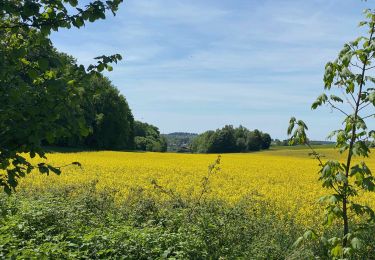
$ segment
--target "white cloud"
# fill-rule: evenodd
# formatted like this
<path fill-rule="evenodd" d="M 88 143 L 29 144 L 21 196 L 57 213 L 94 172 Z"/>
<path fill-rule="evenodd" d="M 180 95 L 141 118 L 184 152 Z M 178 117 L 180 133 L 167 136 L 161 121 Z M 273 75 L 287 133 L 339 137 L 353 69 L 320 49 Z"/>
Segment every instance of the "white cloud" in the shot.
<path fill-rule="evenodd" d="M 93 62 L 92 58 L 101 54 L 122 53 L 125 59 L 114 67 L 114 71 L 107 74 L 126 96 L 136 116 L 157 125 L 165 132 L 180 130 L 186 131 L 219 127 L 219 123 L 249 121 L 258 128 L 271 128 L 266 124 L 272 119 L 280 123 L 272 125 L 274 133 L 284 133 L 282 122 L 295 112 L 303 111 L 302 115 L 311 117 L 312 121 L 323 128 L 326 121 L 320 113 L 310 114 L 308 105 L 322 89 L 322 75 L 325 63 L 334 58 L 343 44 L 357 35 L 356 25 L 361 16 L 360 12 L 366 4 L 358 1 L 323 0 L 301 1 L 295 0 L 273 1 L 269 0 L 259 1 L 240 0 L 236 1 L 190 0 L 183 1 L 165 0 L 128 0 L 121 8 L 117 17 L 91 24 L 80 30 L 63 31 L 53 35 L 54 44 L 60 49 L 78 58 L 79 62 L 86 64 Z M 316 131 L 316 137 L 326 136 Z M 218 110 L 222 116 L 215 114 Z"/>

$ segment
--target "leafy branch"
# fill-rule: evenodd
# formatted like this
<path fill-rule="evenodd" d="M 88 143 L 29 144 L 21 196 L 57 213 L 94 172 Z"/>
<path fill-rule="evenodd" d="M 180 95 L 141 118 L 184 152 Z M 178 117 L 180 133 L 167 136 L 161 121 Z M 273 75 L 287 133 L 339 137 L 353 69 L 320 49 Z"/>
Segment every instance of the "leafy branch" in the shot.
<path fill-rule="evenodd" d="M 359 25 L 368 27 L 369 38 L 362 36 L 344 46 L 335 61 L 327 63 L 324 78 L 325 88 L 328 92 L 333 86 L 343 90 L 352 97 L 354 104 L 348 101 L 352 112 L 348 113 L 334 103 L 343 103 L 343 99 L 332 94 L 329 98 L 326 94 L 320 95 L 312 105 L 313 110 L 326 103 L 333 109 L 337 110 L 345 116 L 343 123 L 344 127 L 331 133 L 328 138 L 336 137 L 336 146 L 341 153 L 347 151 L 345 163 L 334 160 L 322 161 L 320 156 L 309 143 L 306 132 L 308 128 L 304 122 L 293 117 L 289 122 L 288 133 L 291 137 L 290 143 L 296 142 L 307 145 L 312 152 L 311 154 L 320 162 L 319 178 L 324 188 L 333 189 L 333 194 L 323 196 L 319 201 L 326 204 L 324 225 L 330 226 L 336 221 L 341 222 L 343 232 L 341 237 L 333 237 L 329 239 L 321 238 L 322 242 L 331 248 L 329 253 L 332 257 L 341 259 L 349 256 L 355 251 L 361 249 L 363 242 L 360 238 L 363 226 L 375 224 L 375 215 L 373 210 L 368 206 L 355 203 L 353 198 L 359 195 L 359 191 L 375 192 L 375 179 L 364 161 L 352 166 L 354 156 L 365 158 L 369 156 L 371 142 L 374 138 L 374 130 L 368 130 L 365 120 L 375 116 L 375 112 L 364 116 L 360 116 L 360 111 L 369 106 L 375 107 L 375 89 L 367 86 L 371 83 L 375 83 L 375 79 L 365 75 L 367 71 L 373 68 L 372 64 L 375 53 L 375 41 L 374 37 L 375 27 L 375 13 L 368 9 L 365 13 L 367 20 Z M 296 241 L 295 245 L 299 245 L 304 240 L 312 238 L 317 239 L 317 234 L 313 231 L 308 231 Z M 349 220 L 355 216 L 360 217 L 367 216 L 366 222 L 357 224 L 354 220 Z M 360 69 L 359 73 L 353 69 Z"/>

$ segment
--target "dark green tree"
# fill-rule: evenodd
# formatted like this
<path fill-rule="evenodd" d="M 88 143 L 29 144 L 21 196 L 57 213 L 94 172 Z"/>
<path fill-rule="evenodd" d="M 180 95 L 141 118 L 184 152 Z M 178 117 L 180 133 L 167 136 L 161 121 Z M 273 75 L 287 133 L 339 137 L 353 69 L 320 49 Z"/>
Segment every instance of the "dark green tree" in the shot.
<path fill-rule="evenodd" d="M 107 78 L 100 76 L 93 76 L 90 81 L 90 85 L 91 91 L 98 93 L 90 97 L 91 100 L 86 100 L 84 108 L 87 118 L 92 119 L 88 122 L 91 129 L 90 134 L 84 138 L 84 143 L 86 146 L 101 149 L 134 149 L 134 119 L 125 97 L 120 94 Z"/>
<path fill-rule="evenodd" d="M 134 139 L 135 145 L 135 149 L 144 151 L 163 152 L 167 151 L 167 142 L 165 138 L 166 137 L 161 136 L 161 135 L 158 128 L 157 127 L 150 124 L 141 122 L 139 121 L 135 121 L 134 124 L 134 133 L 135 137 Z"/>
<path fill-rule="evenodd" d="M 199 135 L 193 139 L 191 147 L 192 151 L 198 153 L 206 153 L 208 152 L 208 148 L 211 138 L 215 133 L 215 131 L 209 130 L 211 131 L 207 131 Z"/>
<path fill-rule="evenodd" d="M 261 133 L 261 138 L 262 142 L 261 149 L 269 149 L 270 146 L 272 141 L 271 136 L 267 133 Z"/>
<path fill-rule="evenodd" d="M 235 133 L 233 126 L 229 125 L 226 125 L 225 127 L 220 130 L 217 130 L 214 135 L 212 135 L 208 148 L 207 152 L 210 153 L 236 152 L 236 140 L 234 135 Z"/>
<path fill-rule="evenodd" d="M 247 140 L 246 138 L 247 144 L 247 150 L 250 151 L 259 151 L 262 147 L 262 135 L 260 131 L 256 129 L 253 131 L 248 133 L 247 136 Z"/>
<path fill-rule="evenodd" d="M 30 0 L 26 1 L 16 0 L 1 0 L 0 5 L 0 138 L 0 168 L 3 172 L 0 177 L 0 184 L 8 194 L 18 185 L 18 179 L 36 168 L 42 173 L 54 172 L 60 174 L 60 168 L 42 163 L 34 166 L 25 155 L 45 157 L 45 151 L 42 146 L 42 141 L 46 140 L 51 143 L 60 138 L 69 136 L 73 134 L 87 135 L 88 131 L 80 104 L 85 91 L 83 87 L 93 74 L 97 74 L 105 69 L 113 70 L 109 63 L 121 59 L 121 55 L 105 56 L 97 57 L 98 63 L 94 65 L 90 65 L 87 70 L 82 66 L 75 66 L 74 75 L 67 74 L 64 70 L 64 59 L 59 56 L 53 48 L 49 37 L 51 30 L 57 31 L 61 28 L 82 27 L 87 22 L 93 22 L 99 19 L 104 19 L 107 11 L 115 13 L 121 0 L 105 1 L 95 1 L 80 8 L 77 0 Z"/>
<path fill-rule="evenodd" d="M 237 152 L 258 151 L 262 149 L 266 149 L 270 148 L 271 138 L 269 134 L 263 133 L 258 130 L 250 131 L 246 128 L 240 125 L 238 128 L 233 128 L 233 126 L 228 125 L 223 128 L 215 131 L 207 131 L 202 134 L 198 135 L 193 141 L 191 147 L 193 152 L 202 153 L 226 153 Z"/>
<path fill-rule="evenodd" d="M 235 133 L 234 134 L 236 141 L 236 151 L 239 152 L 243 152 L 247 151 L 247 146 L 246 139 L 249 132 L 249 130 L 241 125 L 239 127 L 235 129 Z"/>

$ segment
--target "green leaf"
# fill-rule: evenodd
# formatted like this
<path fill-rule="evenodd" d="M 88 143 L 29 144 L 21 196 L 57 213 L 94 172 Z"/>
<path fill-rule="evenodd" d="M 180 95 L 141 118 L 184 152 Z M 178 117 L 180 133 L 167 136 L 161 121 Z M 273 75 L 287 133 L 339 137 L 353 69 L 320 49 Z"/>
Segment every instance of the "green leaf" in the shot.
<path fill-rule="evenodd" d="M 38 74 L 36 70 L 32 69 L 31 68 L 28 72 L 28 76 L 32 79 L 34 80 L 38 78 Z"/>
<path fill-rule="evenodd" d="M 362 188 L 365 190 L 370 191 L 374 191 L 375 189 L 375 185 L 373 177 L 372 176 L 370 177 L 364 178 L 362 182 Z"/>
<path fill-rule="evenodd" d="M 320 239 L 320 240 L 324 246 L 327 246 L 328 245 L 328 241 L 326 237 L 322 236 Z"/>
<path fill-rule="evenodd" d="M 296 118 L 294 117 L 292 117 L 289 122 L 289 126 L 287 132 L 288 136 L 289 135 L 292 133 L 296 120 Z"/>
<path fill-rule="evenodd" d="M 361 248 L 362 247 L 362 243 L 361 240 L 356 237 L 354 237 L 351 241 L 351 245 L 353 249 L 357 249 L 356 250 Z"/>
<path fill-rule="evenodd" d="M 84 20 L 80 17 L 78 17 L 75 21 L 75 22 L 78 28 L 79 27 L 80 27 L 84 25 Z"/>
<path fill-rule="evenodd" d="M 338 173 L 337 173 L 335 177 L 338 183 L 347 183 L 347 179 L 345 175 L 346 174 L 344 174 L 340 172 Z"/>
<path fill-rule="evenodd" d="M 311 108 L 312 109 L 314 110 L 315 109 L 319 106 L 320 106 L 325 103 L 328 99 L 326 95 L 327 94 L 321 94 L 312 105 Z"/>
<path fill-rule="evenodd" d="M 44 164 L 39 164 L 38 167 L 39 172 L 43 174 L 46 173 L 48 176 L 49 172 L 49 168 L 43 163 Z"/>
<path fill-rule="evenodd" d="M 368 94 L 367 99 L 368 101 L 375 105 L 375 91 L 372 91 L 372 92 Z"/>
<path fill-rule="evenodd" d="M 300 237 L 293 243 L 292 247 L 295 248 L 299 247 L 302 243 L 304 241 L 304 237 Z"/>
<path fill-rule="evenodd" d="M 61 173 L 61 170 L 58 168 L 56 168 L 50 165 L 47 166 L 49 170 L 50 170 L 54 173 L 58 175 L 62 174 Z"/>
<path fill-rule="evenodd" d="M 102 63 L 101 63 L 97 66 L 97 70 L 100 72 L 102 72 L 104 69 L 105 65 Z"/>
<path fill-rule="evenodd" d="M 344 103 L 343 102 L 343 100 L 339 97 L 334 95 L 330 95 L 330 99 L 336 102 Z"/>
<path fill-rule="evenodd" d="M 36 3 L 31 2 L 27 1 L 24 5 L 21 14 L 22 17 L 27 18 L 31 16 L 35 15 L 39 13 L 39 5 Z"/>
<path fill-rule="evenodd" d="M 342 246 L 338 244 L 338 245 L 335 246 L 331 251 L 331 255 L 335 257 L 338 257 L 342 256 L 343 252 L 343 248 Z"/>
<path fill-rule="evenodd" d="M 70 80 L 66 83 L 69 85 L 74 85 L 76 81 L 77 80 Z"/>
<path fill-rule="evenodd" d="M 44 58 L 40 58 L 38 61 L 39 68 L 43 71 L 46 71 L 48 69 L 49 65 L 49 63 L 48 59 Z"/>
<path fill-rule="evenodd" d="M 305 232 L 303 236 L 305 240 L 306 239 L 316 239 L 317 237 L 316 233 L 314 231 L 310 230 L 309 230 Z"/>
<path fill-rule="evenodd" d="M 335 194 L 331 195 L 328 195 L 324 196 L 319 199 L 319 202 L 328 202 L 332 204 L 336 204 L 340 202 L 340 198 L 339 195 Z"/>
<path fill-rule="evenodd" d="M 78 1 L 76 0 L 69 0 L 70 5 L 74 7 L 76 7 L 78 3 Z"/>
<path fill-rule="evenodd" d="M 347 87 L 346 89 L 346 93 L 353 93 L 354 92 L 354 88 L 355 88 L 354 82 L 350 82 Z"/>

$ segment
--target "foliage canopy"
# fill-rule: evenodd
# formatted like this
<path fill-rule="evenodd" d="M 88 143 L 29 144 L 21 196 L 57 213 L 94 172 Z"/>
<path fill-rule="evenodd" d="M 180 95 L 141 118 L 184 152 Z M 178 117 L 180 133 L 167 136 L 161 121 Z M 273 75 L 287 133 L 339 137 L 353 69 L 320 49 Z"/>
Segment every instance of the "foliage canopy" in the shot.
<path fill-rule="evenodd" d="M 8 194 L 18 185 L 18 179 L 36 168 L 42 173 L 52 172 L 59 174 L 61 168 L 45 164 L 32 165 L 24 154 L 28 154 L 32 157 L 38 156 L 45 157 L 45 152 L 41 145 L 43 140 L 50 142 L 73 135 L 87 136 L 90 132 L 85 122 L 80 100 L 86 95 L 84 87 L 93 75 L 98 74 L 105 69 L 113 70 L 109 63 L 116 62 L 121 59 L 121 55 L 103 56 L 96 57 L 97 63 L 86 68 L 73 64 L 72 70 L 66 71 L 67 57 L 59 55 L 53 47 L 49 37 L 52 30 L 57 31 L 61 28 L 82 27 L 88 22 L 93 22 L 99 19 L 104 19 L 107 11 L 116 13 L 121 0 L 105 1 L 95 1 L 81 8 L 77 0 L 43 0 L 15 1 L 1 0 L 0 21 L 0 93 L 0 168 L 3 172 L 0 177 L 0 184 Z"/>
<path fill-rule="evenodd" d="M 271 138 L 269 134 L 260 131 L 256 129 L 254 131 L 250 131 L 246 128 L 242 126 L 235 128 L 231 125 L 227 125 L 221 129 L 217 129 L 216 131 L 207 131 L 199 135 L 193 140 L 192 147 L 193 152 L 204 153 L 224 153 L 237 152 L 258 151 L 264 149 L 269 149 L 271 142 Z"/>
<path fill-rule="evenodd" d="M 165 152 L 167 149 L 167 141 L 164 136 L 161 135 L 159 130 L 157 127 L 150 124 L 138 121 L 135 121 L 134 126 L 134 135 L 135 149 L 138 150 L 142 151 Z"/>

